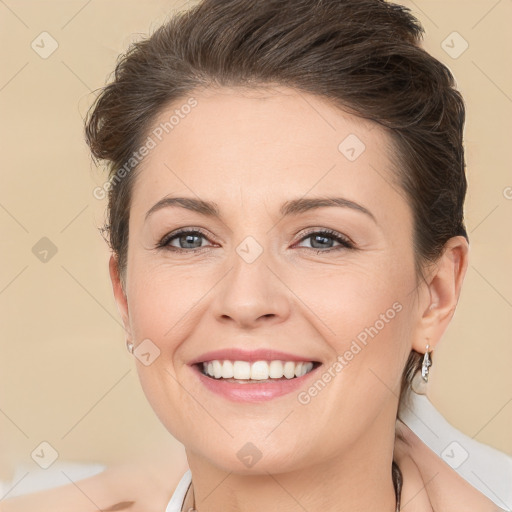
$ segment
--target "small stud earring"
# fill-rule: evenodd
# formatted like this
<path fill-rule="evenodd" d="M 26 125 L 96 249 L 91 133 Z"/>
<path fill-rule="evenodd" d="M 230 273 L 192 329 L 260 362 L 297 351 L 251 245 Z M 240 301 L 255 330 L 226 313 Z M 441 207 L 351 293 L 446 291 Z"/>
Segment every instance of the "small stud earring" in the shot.
<path fill-rule="evenodd" d="M 430 357 L 431 350 L 429 353 L 429 344 L 426 345 L 426 350 L 424 355 L 421 374 L 424 381 L 428 383 L 429 368 L 432 364 Z"/>
<path fill-rule="evenodd" d="M 128 340 L 126 340 L 126 345 L 127 349 L 130 354 L 133 354 L 134 348 L 134 344 Z"/>

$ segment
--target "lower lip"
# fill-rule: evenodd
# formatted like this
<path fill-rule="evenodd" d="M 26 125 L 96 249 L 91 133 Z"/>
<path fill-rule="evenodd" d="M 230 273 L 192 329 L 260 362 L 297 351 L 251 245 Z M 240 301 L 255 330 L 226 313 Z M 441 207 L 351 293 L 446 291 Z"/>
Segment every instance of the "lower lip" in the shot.
<path fill-rule="evenodd" d="M 266 401 L 295 391 L 304 386 L 306 380 L 316 372 L 321 365 L 303 376 L 290 379 L 277 380 L 273 382 L 258 383 L 250 382 L 244 384 L 229 382 L 223 379 L 217 379 L 211 378 L 203 374 L 196 365 L 191 368 L 199 375 L 199 379 L 205 386 L 209 390 L 230 400 L 237 402 L 257 402 Z"/>

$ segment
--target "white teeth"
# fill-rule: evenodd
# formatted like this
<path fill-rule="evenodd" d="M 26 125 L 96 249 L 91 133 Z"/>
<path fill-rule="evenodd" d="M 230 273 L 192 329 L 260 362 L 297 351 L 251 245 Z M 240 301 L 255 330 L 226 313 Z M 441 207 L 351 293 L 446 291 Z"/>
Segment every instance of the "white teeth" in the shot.
<path fill-rule="evenodd" d="M 272 378 L 281 378 L 283 375 L 283 365 L 281 361 L 277 360 L 274 360 L 270 362 L 269 369 L 269 377 Z"/>
<path fill-rule="evenodd" d="M 215 360 L 211 363 L 213 363 L 213 373 L 215 378 L 221 378 L 222 376 L 222 365 L 219 360 Z"/>
<path fill-rule="evenodd" d="M 233 364 L 231 361 L 227 360 L 226 359 L 223 363 L 222 369 L 222 373 L 221 377 L 226 378 L 233 378 L 234 375 Z"/>
<path fill-rule="evenodd" d="M 251 369 L 250 376 L 251 380 L 265 380 L 269 378 L 269 364 L 265 361 L 258 361 L 251 364 Z"/>
<path fill-rule="evenodd" d="M 243 361 L 235 361 L 233 364 L 233 368 L 234 374 L 233 378 L 238 379 L 250 379 L 251 365 L 249 362 Z"/>
<path fill-rule="evenodd" d="M 289 362 L 285 362 L 284 367 L 284 376 L 288 379 L 292 379 L 295 375 L 295 363 L 290 361 Z"/>
<path fill-rule="evenodd" d="M 233 378 L 239 380 L 256 380 L 279 379 L 283 377 L 290 379 L 296 377 L 300 377 L 311 371 L 313 367 L 313 362 L 298 362 L 273 360 L 269 362 L 261 360 L 251 363 L 246 361 L 215 360 L 203 363 L 203 372 L 209 376 L 218 379 L 222 378 L 227 379 Z"/>

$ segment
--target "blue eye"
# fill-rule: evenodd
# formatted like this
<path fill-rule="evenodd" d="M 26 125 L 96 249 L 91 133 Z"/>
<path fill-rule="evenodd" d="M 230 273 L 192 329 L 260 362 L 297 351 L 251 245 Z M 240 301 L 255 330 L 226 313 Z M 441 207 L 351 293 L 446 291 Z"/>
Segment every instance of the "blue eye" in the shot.
<path fill-rule="evenodd" d="M 197 229 L 183 229 L 165 236 L 157 245 L 156 248 L 162 248 L 178 252 L 198 252 L 206 247 L 202 245 L 203 239 L 208 240 L 208 238 L 201 230 Z M 303 248 L 313 250 L 317 253 L 329 252 L 334 250 L 349 249 L 355 248 L 352 242 L 341 234 L 331 230 L 322 230 L 318 231 L 311 231 L 301 238 L 299 242 L 310 239 L 312 244 L 312 247 L 301 247 Z M 339 243 L 334 248 L 329 240 Z M 177 241 L 179 246 L 177 247 L 170 242 Z"/>
<path fill-rule="evenodd" d="M 159 243 L 157 247 L 165 247 L 173 250 L 181 251 L 192 250 L 188 252 L 193 252 L 198 250 L 198 249 L 202 248 L 201 243 L 202 243 L 201 238 L 206 239 L 205 235 L 201 232 L 196 229 L 194 230 L 181 230 L 175 233 L 171 236 L 167 236 L 162 239 Z M 180 245 L 180 247 L 171 246 L 170 242 L 176 239 Z M 196 244 L 199 238 L 199 245 Z"/>
<path fill-rule="evenodd" d="M 329 252 L 333 250 L 348 249 L 354 248 L 354 246 L 350 240 L 337 232 L 330 230 L 323 230 L 309 233 L 301 239 L 301 241 L 310 239 L 313 247 L 305 247 L 315 250 L 317 253 L 322 252 Z M 331 246 L 329 240 L 333 240 L 341 245 L 335 247 Z M 317 247 L 314 247 L 313 244 L 317 244 Z"/>

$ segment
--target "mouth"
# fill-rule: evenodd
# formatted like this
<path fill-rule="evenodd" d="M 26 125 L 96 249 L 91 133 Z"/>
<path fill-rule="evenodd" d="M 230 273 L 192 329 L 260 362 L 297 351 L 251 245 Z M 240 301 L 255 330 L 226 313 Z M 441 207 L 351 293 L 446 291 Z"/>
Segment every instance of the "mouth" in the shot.
<path fill-rule="evenodd" d="M 295 361 L 273 360 L 246 361 L 240 360 L 222 360 L 216 359 L 214 360 L 200 362 L 193 365 L 201 374 L 210 379 L 220 381 L 242 384 L 260 384 L 299 379 L 313 371 L 322 364 L 317 361 Z"/>

